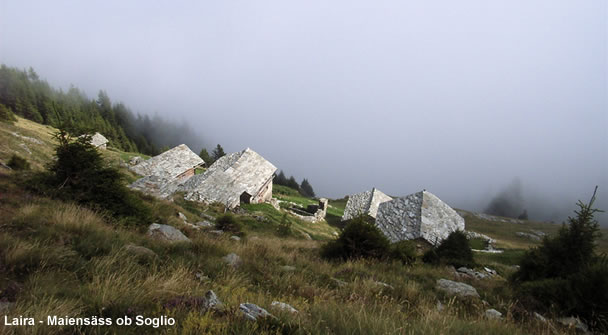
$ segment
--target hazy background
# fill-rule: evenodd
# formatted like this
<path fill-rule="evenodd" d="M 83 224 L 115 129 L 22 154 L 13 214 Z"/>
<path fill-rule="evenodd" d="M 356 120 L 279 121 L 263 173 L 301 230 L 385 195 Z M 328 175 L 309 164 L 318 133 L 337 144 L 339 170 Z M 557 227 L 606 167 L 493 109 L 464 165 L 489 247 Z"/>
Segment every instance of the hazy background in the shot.
<path fill-rule="evenodd" d="M 426 188 L 453 206 L 480 211 L 503 189 L 520 200 L 533 218 L 561 220 L 578 199 L 588 200 L 595 185 L 600 185 L 598 205 L 608 210 L 608 10 L 606 1 L 484 1 L 279 1 L 58 1 L 0 0 L 0 63 L 35 70 L 52 85 L 66 89 L 72 83 L 94 97 L 103 88 L 114 101 L 122 101 L 135 112 L 161 115 L 177 122 L 185 121 L 200 134 L 202 144 L 210 148 L 220 142 L 228 152 L 250 147 L 290 174 L 308 178 L 318 195 L 338 197 L 376 187 L 391 195 L 405 195 Z"/>

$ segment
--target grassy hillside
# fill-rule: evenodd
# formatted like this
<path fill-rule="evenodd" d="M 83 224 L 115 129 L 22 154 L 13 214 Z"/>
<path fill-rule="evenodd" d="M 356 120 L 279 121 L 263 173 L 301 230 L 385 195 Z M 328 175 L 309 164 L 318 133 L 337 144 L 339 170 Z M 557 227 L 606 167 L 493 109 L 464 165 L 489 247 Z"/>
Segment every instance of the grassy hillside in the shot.
<path fill-rule="evenodd" d="M 367 261 L 329 262 L 319 256 L 320 245 L 334 236 L 345 205 L 344 199 L 330 202 L 328 222 L 306 223 L 267 204 L 245 205 L 235 217 L 243 223 L 246 236 L 238 242 L 230 238 L 230 234 L 216 235 L 208 229 L 196 230 L 179 218 L 177 213 L 183 213 L 191 224 L 221 215 L 221 206 L 208 206 L 183 200 L 178 194 L 172 201 L 161 201 L 146 197 L 142 198 L 152 209 L 156 222 L 171 225 L 179 229 L 191 239 L 191 243 L 164 243 L 145 235 L 146 227 L 120 227 L 112 218 L 74 204 L 30 194 L 22 186 L 25 175 L 0 169 L 0 303 L 14 303 L 0 313 L 44 318 L 48 315 L 117 317 L 142 315 L 149 317 L 169 316 L 176 319 L 176 326 L 147 327 L 93 326 L 64 326 L 0 327 L 0 334 L 134 334 L 151 333 L 174 334 L 555 334 L 574 332 L 537 320 L 516 304 L 506 280 L 523 249 L 536 244 L 510 235 L 518 229 L 536 229 L 554 232 L 555 227 L 532 223 L 514 227 L 467 217 L 467 224 L 471 229 L 498 239 L 498 246 L 508 248 L 504 255 L 476 255 L 479 269 L 488 266 L 498 270 L 499 276 L 481 280 L 461 278 L 451 269 L 418 263 L 413 266 L 405 266 L 398 262 Z M 0 158 L 4 163 L 15 150 L 41 169 L 52 157 L 52 129 L 22 120 L 13 126 L 0 124 L 1 147 Z M 442 278 L 461 281 L 475 286 L 482 298 L 452 298 L 435 289 L 436 280 Z M 276 319 L 254 322 L 242 318 L 238 305 L 245 302 L 254 303 L 268 310 Z M 275 197 L 301 205 L 315 204 L 316 200 L 303 197 L 293 190 L 275 186 Z M 206 311 L 195 303 L 209 290 L 214 290 L 224 306 L 216 311 Z M 107 150 L 104 154 L 108 162 L 120 167 L 127 173 L 123 161 L 136 154 Z M 11 132 L 33 137 L 43 142 L 31 145 L 31 155 L 19 151 L 22 143 Z M 272 308 L 273 300 L 288 303 L 300 312 L 293 314 Z M 231 253 L 238 254 L 243 262 L 237 267 L 228 266 L 222 258 Z M 496 309 L 505 315 L 501 320 L 488 319 L 483 314 L 488 307 Z M 291 223 L 292 234 L 281 237 L 276 230 L 285 221 Z M 138 253 L 129 245 L 142 246 L 153 251 L 155 255 Z M 307 240 L 301 232 L 309 234 L 313 240 Z M 440 301 L 444 309 L 437 309 Z"/>

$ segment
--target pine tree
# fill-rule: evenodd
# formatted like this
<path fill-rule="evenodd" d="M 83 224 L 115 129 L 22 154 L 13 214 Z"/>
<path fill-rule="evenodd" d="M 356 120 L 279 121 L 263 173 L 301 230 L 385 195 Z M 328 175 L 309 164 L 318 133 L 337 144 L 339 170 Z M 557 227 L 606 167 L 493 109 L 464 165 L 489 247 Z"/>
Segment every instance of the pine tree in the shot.
<path fill-rule="evenodd" d="M 199 154 L 200 158 L 204 161 L 206 166 L 208 167 L 212 165 L 214 162 L 214 161 L 205 148 L 202 148 Z"/>
<path fill-rule="evenodd" d="M 283 171 L 281 170 L 280 172 L 275 178 L 273 182 L 278 185 L 287 186 L 287 179 Z"/>
<path fill-rule="evenodd" d="M 305 177 L 300 185 L 300 187 L 301 193 L 305 196 L 314 198 L 315 197 L 315 193 L 311 185 L 307 179 Z"/>
<path fill-rule="evenodd" d="M 299 190 L 299 185 L 293 176 L 292 176 L 288 179 L 286 187 L 287 186 L 296 190 Z"/>
<path fill-rule="evenodd" d="M 212 153 L 213 157 L 213 160 L 216 161 L 220 158 L 226 155 L 224 151 L 224 150 L 220 144 L 217 144 L 216 148 L 214 149 Z"/>

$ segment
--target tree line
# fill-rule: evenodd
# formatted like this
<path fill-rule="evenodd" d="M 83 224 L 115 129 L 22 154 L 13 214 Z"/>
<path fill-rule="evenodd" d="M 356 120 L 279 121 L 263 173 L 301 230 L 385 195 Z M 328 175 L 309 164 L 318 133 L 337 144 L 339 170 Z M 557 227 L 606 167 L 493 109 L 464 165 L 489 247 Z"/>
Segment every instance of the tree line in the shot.
<path fill-rule="evenodd" d="M 309 181 L 305 177 L 299 185 L 294 176 L 286 177 L 285 173 L 281 170 L 278 175 L 276 175 L 273 181 L 274 184 L 280 185 L 284 186 L 289 187 L 298 191 L 303 195 L 309 197 L 314 197 L 316 196 L 313 188 Z"/>
<path fill-rule="evenodd" d="M 90 99 L 80 90 L 72 85 L 66 92 L 49 85 L 47 81 L 41 79 L 31 66 L 27 71 L 9 67 L 3 64 L 0 68 L 0 105 L 19 116 L 43 124 L 59 127 L 67 126 L 67 130 L 73 135 L 78 135 L 82 133 L 99 131 L 110 141 L 111 146 L 124 151 L 139 152 L 150 155 L 160 154 L 162 146 L 173 146 L 183 143 L 197 144 L 201 142 L 198 137 L 186 124 L 178 125 L 157 116 L 151 118 L 147 115 L 134 114 L 124 103 L 113 103 L 107 93 L 101 89 L 96 99 Z"/>

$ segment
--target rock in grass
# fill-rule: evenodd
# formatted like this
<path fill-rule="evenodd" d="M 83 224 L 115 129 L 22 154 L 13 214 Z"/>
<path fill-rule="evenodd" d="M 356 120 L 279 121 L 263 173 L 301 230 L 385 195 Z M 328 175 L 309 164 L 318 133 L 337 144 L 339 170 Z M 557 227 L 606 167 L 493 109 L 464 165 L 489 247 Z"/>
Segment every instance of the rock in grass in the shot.
<path fill-rule="evenodd" d="M 162 224 L 153 223 L 149 227 L 147 234 L 153 238 L 170 242 L 190 242 L 190 239 L 184 235 L 181 231 L 171 226 Z"/>
<path fill-rule="evenodd" d="M 231 253 L 226 256 L 222 258 L 225 263 L 230 266 L 234 268 L 239 267 L 242 263 L 242 261 L 240 257 L 234 253 Z"/>
<path fill-rule="evenodd" d="M 489 319 L 501 319 L 502 317 L 502 313 L 494 309 L 489 309 L 485 311 L 485 317 Z"/>
<path fill-rule="evenodd" d="M 254 304 L 248 303 L 243 303 L 241 304 L 240 304 L 239 308 L 244 315 L 248 320 L 255 321 L 259 318 L 263 318 L 270 317 L 274 318 L 275 317 L 264 309 Z"/>
<path fill-rule="evenodd" d="M 206 228 L 213 227 L 214 225 L 213 223 L 205 220 L 206 221 L 202 221 L 194 223 L 194 225 L 195 225 L 202 228 Z"/>
<path fill-rule="evenodd" d="M 215 293 L 211 290 L 206 292 L 205 296 L 203 297 L 182 296 L 174 298 L 166 302 L 163 306 L 164 308 L 169 309 L 182 307 L 183 308 L 198 310 L 202 311 L 215 310 L 219 309 L 223 304 L 217 297 Z"/>
<path fill-rule="evenodd" d="M 277 301 L 273 301 L 271 304 L 272 307 L 278 309 L 289 312 L 295 314 L 299 313 L 299 311 L 292 306 L 286 303 L 281 302 Z"/>
<path fill-rule="evenodd" d="M 296 267 L 287 265 L 281 267 L 281 270 L 285 272 L 292 272 L 296 270 Z"/>
<path fill-rule="evenodd" d="M 142 246 L 138 246 L 134 244 L 130 243 L 126 245 L 125 244 L 124 248 L 128 253 L 137 257 L 143 258 L 147 258 L 149 259 L 154 258 L 158 255 L 155 252 L 148 248 Z"/>
<path fill-rule="evenodd" d="M 241 239 L 241 238 L 235 235 L 234 235 L 230 237 L 230 239 L 236 241 L 240 241 Z"/>
<path fill-rule="evenodd" d="M 184 213 L 178 212 L 178 217 L 184 221 L 187 221 L 187 217 L 183 214 Z"/>
<path fill-rule="evenodd" d="M 589 330 L 587 325 L 580 320 L 579 318 L 575 317 L 564 317 L 566 318 L 561 318 L 557 320 L 558 322 L 567 327 L 570 329 L 575 329 L 577 333 L 588 334 L 592 334 Z"/>
<path fill-rule="evenodd" d="M 436 289 L 444 291 L 451 295 L 457 295 L 463 297 L 470 296 L 479 298 L 480 297 L 475 288 L 467 284 L 444 279 L 437 280 L 437 284 Z"/>

